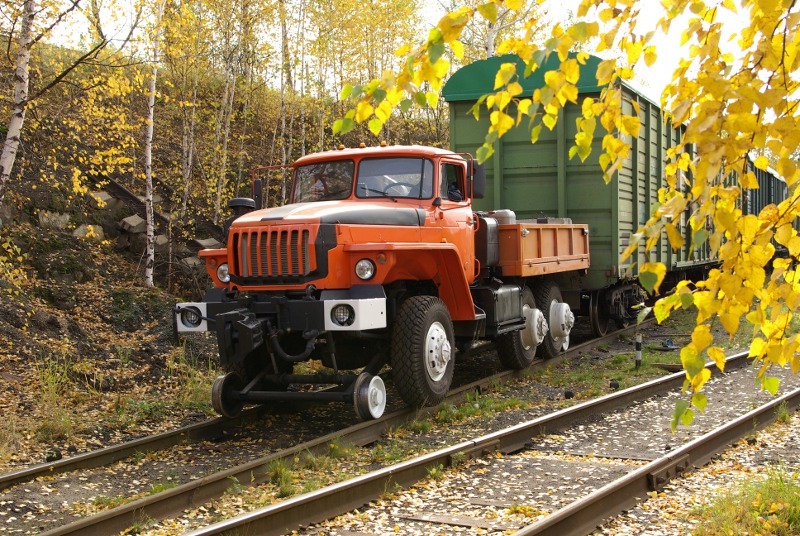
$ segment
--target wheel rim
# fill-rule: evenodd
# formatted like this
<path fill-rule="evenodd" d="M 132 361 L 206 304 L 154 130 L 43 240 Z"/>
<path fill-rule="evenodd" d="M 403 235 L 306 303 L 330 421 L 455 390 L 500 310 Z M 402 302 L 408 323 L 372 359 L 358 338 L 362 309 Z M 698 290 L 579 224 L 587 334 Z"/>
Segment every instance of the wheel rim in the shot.
<path fill-rule="evenodd" d="M 561 346 L 565 351 L 568 347 L 569 335 L 574 323 L 574 315 L 570 310 L 568 305 L 555 299 L 551 300 L 549 316 L 550 324 L 550 331 L 555 347 Z"/>
<path fill-rule="evenodd" d="M 425 345 L 425 363 L 426 371 L 431 380 L 435 382 L 441 380 L 444 376 L 451 358 L 452 349 L 444 326 L 439 322 L 433 322 L 429 328 L 426 336 Z"/>
<path fill-rule="evenodd" d="M 526 321 L 526 326 L 521 333 L 521 342 L 524 350 L 527 351 L 536 346 L 535 340 L 532 331 L 533 327 L 530 325 L 533 321 L 528 319 L 531 315 L 531 308 L 527 304 L 523 304 L 523 317 Z"/>
<path fill-rule="evenodd" d="M 367 404 L 368 410 L 371 416 L 376 419 L 382 416 L 384 412 L 386 404 L 386 392 L 384 383 L 380 377 L 374 376 L 370 381 L 367 392 Z"/>

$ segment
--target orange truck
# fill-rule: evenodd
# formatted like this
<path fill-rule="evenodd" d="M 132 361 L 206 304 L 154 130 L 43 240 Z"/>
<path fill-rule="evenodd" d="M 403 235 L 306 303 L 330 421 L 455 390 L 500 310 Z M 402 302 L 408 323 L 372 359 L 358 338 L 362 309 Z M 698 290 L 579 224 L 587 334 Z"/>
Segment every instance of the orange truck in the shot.
<path fill-rule="evenodd" d="M 254 180 L 253 198 L 234 198 L 229 205 L 241 214 L 229 226 L 226 248 L 200 251 L 214 285 L 200 302 L 178 303 L 173 316 L 179 333 L 209 331 L 216 334 L 223 375 L 212 386 L 212 406 L 224 416 L 236 416 L 245 404 L 289 400 L 340 401 L 352 403 L 360 419 L 380 418 L 386 406 L 386 389 L 380 374 L 390 367 L 392 381 L 405 403 L 416 406 L 439 404 L 449 390 L 459 352 L 483 340 L 493 341 L 502 366 L 521 370 L 539 357 L 553 357 L 568 347 L 574 309 L 580 308 L 580 278 L 590 266 L 588 226 L 552 218 L 518 221 L 510 210 L 474 211 L 471 201 L 482 197 L 486 187 L 486 170 L 469 155 L 424 146 L 385 146 L 327 151 L 305 156 L 294 162 L 290 204 L 261 210 L 261 180 Z M 294 367 L 314 360 L 322 365 Z"/>

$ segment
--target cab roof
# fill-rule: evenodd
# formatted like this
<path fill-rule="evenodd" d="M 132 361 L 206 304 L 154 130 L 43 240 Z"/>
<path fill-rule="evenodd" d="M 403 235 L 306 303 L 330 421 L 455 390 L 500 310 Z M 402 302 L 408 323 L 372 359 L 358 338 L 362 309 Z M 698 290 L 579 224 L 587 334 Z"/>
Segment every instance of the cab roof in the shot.
<path fill-rule="evenodd" d="M 310 154 L 297 159 L 292 166 L 298 166 L 325 161 L 338 160 L 345 158 L 384 157 L 410 157 L 414 156 L 425 157 L 431 157 L 451 155 L 454 156 L 459 154 L 449 150 L 421 145 L 395 145 L 391 146 L 381 146 L 357 148 L 349 148 L 332 150 Z"/>

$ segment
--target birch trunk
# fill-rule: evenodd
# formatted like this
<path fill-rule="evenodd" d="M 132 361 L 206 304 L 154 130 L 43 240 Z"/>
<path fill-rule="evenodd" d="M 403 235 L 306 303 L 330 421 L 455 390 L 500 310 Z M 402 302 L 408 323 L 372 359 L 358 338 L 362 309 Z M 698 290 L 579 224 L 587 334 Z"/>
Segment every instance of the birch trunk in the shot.
<path fill-rule="evenodd" d="M 146 127 L 145 148 L 145 165 L 146 187 L 145 199 L 146 221 L 146 250 L 145 273 L 145 287 L 154 287 L 153 277 L 155 255 L 154 246 L 154 227 L 152 164 L 152 149 L 154 130 L 154 114 L 159 55 L 159 36 L 161 22 L 163 18 L 164 2 L 160 1 L 157 6 L 156 32 L 153 45 L 153 69 L 149 86 L 148 107 L 148 119 Z"/>
<path fill-rule="evenodd" d="M 0 202 L 2 202 L 13 167 L 19 146 L 22 128 L 24 122 L 28 101 L 30 49 L 32 41 L 32 30 L 33 22 L 37 9 L 37 0 L 25 0 L 23 7 L 23 16 L 18 39 L 18 49 L 14 79 L 14 97 L 12 114 L 9 122 L 7 134 L 0 157 Z"/>

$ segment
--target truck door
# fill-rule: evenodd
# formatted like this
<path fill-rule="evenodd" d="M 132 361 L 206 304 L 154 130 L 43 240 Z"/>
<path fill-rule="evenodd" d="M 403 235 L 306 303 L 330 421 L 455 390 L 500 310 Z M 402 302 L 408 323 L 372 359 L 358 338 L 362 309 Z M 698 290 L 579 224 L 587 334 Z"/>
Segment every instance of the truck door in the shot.
<path fill-rule="evenodd" d="M 442 162 L 440 165 L 439 196 L 441 203 L 437 209 L 436 220 L 441 229 L 443 240 L 455 244 L 461 254 L 462 266 L 467 280 L 471 282 L 474 278 L 474 227 L 471 200 L 467 198 L 465 166 L 462 162 Z"/>

